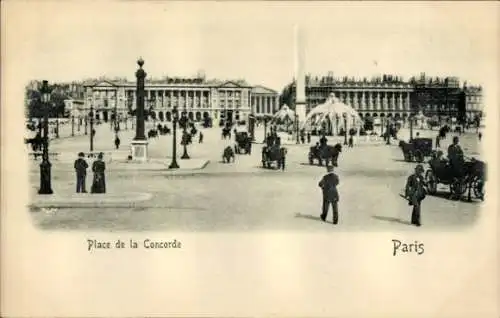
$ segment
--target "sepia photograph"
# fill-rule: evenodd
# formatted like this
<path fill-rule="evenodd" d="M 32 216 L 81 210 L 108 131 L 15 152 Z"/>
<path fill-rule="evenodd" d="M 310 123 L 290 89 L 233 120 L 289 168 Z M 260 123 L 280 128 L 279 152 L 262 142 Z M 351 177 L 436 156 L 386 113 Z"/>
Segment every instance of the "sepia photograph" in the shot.
<path fill-rule="evenodd" d="M 43 237 L 80 243 L 68 248 L 93 256 L 92 266 L 98 266 L 98 254 L 128 249 L 123 255 L 140 261 L 145 250 L 165 250 L 181 269 L 181 253 L 193 253 L 193 260 L 211 251 L 198 252 L 191 241 L 230 233 L 234 245 L 240 236 L 257 237 L 273 233 L 286 233 L 295 240 L 323 234 L 322 246 L 347 244 L 341 249 L 343 270 L 359 261 L 347 259 L 357 238 L 375 236 L 384 236 L 384 240 L 372 240 L 374 256 L 382 248 L 386 257 L 447 257 L 460 264 L 467 255 L 458 242 L 483 242 L 492 248 L 475 251 L 493 260 L 497 227 L 496 180 L 487 169 L 497 162 L 499 24 L 497 3 L 397 2 L 205 2 L 147 1 L 101 2 L 5 1 L 2 7 L 2 96 L 2 153 L 13 165 L 2 178 L 2 186 L 11 188 L 4 205 L 11 217 L 21 217 L 40 239 L 37 255 L 51 258 L 57 245 L 41 244 Z M 296 309 L 304 298 L 294 293 L 288 310 L 258 295 L 255 310 L 221 311 L 183 301 L 174 311 L 160 311 L 160 303 L 122 312 L 96 311 L 92 313 L 115 316 L 146 315 L 171 315 L 183 308 L 184 314 L 369 317 L 431 316 L 431 311 L 412 311 L 416 304 L 391 309 L 369 308 L 350 311 Z M 487 307 L 470 307 L 470 313 L 492 318 L 498 313 L 498 303 L 487 302 Z M 448 256 L 441 241 L 440 253 L 429 237 L 452 241 L 451 235 L 462 235 Z M 82 304 L 77 311 L 54 310 L 54 314 L 90 316 Z M 184 285 L 183 293 L 203 293 L 195 282 Z M 488 263 L 492 279 L 497 276 L 498 262 Z M 294 287 L 312 289 L 318 278 Z M 2 228 L 13 233 L 13 223 L 2 219 Z M 257 255 L 243 265 L 247 268 L 262 261 Z M 108 254 L 106 263 L 128 262 L 122 255 L 119 261 Z M 269 294 L 284 292 L 259 282 Z M 33 316 L 52 313 L 45 308 L 39 312 L 22 311 Z M 242 246 L 238 255 L 256 255 Z M 459 317 L 452 315 L 432 311 L 434 317 Z M 71 254 L 59 254 L 58 259 L 80 258 Z M 302 252 L 279 249 L 288 255 Z M 12 201 L 22 208 L 9 208 Z M 492 302 L 498 292 L 487 296 Z M 292 247 L 294 240 L 282 240 Z M 340 262 L 333 255 L 328 262 Z M 180 277 L 195 277 L 179 272 Z M 355 277 L 355 268 L 347 274 Z"/>

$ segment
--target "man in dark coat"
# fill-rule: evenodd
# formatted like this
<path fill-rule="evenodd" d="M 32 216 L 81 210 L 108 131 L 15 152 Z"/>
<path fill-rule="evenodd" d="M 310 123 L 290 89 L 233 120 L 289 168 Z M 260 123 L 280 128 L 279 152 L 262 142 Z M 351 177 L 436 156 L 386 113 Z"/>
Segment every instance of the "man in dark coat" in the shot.
<path fill-rule="evenodd" d="M 121 142 L 119 137 L 117 136 L 116 135 L 115 141 L 114 141 L 116 149 L 120 149 L 119 148 Z"/>
<path fill-rule="evenodd" d="M 327 139 L 325 135 L 323 134 L 319 141 L 320 142 L 320 146 L 323 146 L 327 144 Z"/>
<path fill-rule="evenodd" d="M 199 143 L 203 143 L 203 134 L 200 130 L 199 135 Z"/>
<path fill-rule="evenodd" d="M 77 179 L 76 192 L 79 193 L 86 193 L 85 178 L 86 180 L 86 169 L 88 168 L 88 164 L 86 162 L 84 158 L 84 154 L 85 153 L 81 152 L 78 154 L 78 158 L 76 161 L 75 159 L 74 168 L 76 172 Z"/>
<path fill-rule="evenodd" d="M 309 144 L 311 141 L 311 134 L 308 130 L 307 135 L 307 143 Z"/>
<path fill-rule="evenodd" d="M 327 173 L 321 180 L 318 185 L 322 190 L 323 199 L 322 208 L 322 213 L 320 217 L 325 222 L 328 213 L 329 205 L 332 204 L 333 216 L 333 224 L 338 224 L 338 206 L 339 196 L 338 192 L 337 187 L 339 183 L 339 179 L 337 175 L 333 171 L 333 166 L 328 165 L 327 168 Z"/>
<path fill-rule="evenodd" d="M 421 226 L 420 214 L 421 212 L 421 203 L 426 195 L 424 176 L 423 175 L 424 169 L 422 165 L 418 164 L 415 169 L 415 173 L 408 177 L 405 189 L 405 197 L 408 201 L 409 205 L 413 206 L 411 220 L 411 224 L 417 226 Z"/>
<path fill-rule="evenodd" d="M 448 148 L 448 160 L 449 158 L 451 168 L 453 169 L 454 177 L 459 178 L 462 176 L 463 171 L 464 155 L 462 150 L 459 144 L 459 139 L 458 135 L 453 137 L 453 142 Z"/>

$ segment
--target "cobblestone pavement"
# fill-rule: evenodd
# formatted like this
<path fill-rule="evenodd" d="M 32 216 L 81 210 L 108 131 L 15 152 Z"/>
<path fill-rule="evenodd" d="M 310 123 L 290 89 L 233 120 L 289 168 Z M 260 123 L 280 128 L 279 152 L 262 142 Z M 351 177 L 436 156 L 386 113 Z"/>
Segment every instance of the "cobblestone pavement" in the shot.
<path fill-rule="evenodd" d="M 388 147 L 380 142 L 359 145 L 342 153 L 336 171 L 340 178 L 340 224 L 336 226 L 320 221 L 321 195 L 317 183 L 325 171 L 324 167 L 309 166 L 307 162 L 308 145 L 289 145 L 286 171 L 262 169 L 260 161 L 260 145 L 254 145 L 252 155 L 238 155 L 235 163 L 224 164 L 219 161 L 222 149 L 231 142 L 221 140 L 219 128 L 204 129 L 205 141 L 202 145 L 195 143 L 188 148 L 192 158 L 207 158 L 211 163 L 203 170 L 185 171 L 174 174 L 162 171 L 137 171 L 115 172 L 110 168 L 107 174 L 107 186 L 109 193 L 132 192 L 150 192 L 153 196 L 151 200 L 139 203 L 133 208 L 62 208 L 47 214 L 43 210 L 33 209 L 31 213 L 36 224 L 44 229 L 139 231 L 242 231 L 265 230 L 348 231 L 372 231 L 452 229 L 472 226 L 480 214 L 480 202 L 449 201 L 445 195 L 426 198 L 423 204 L 422 228 L 417 229 L 408 225 L 411 207 L 400 196 L 407 177 L 414 169 L 415 164 L 403 162 L 401 150 L 394 144 Z M 53 169 L 53 187 L 55 192 L 70 195 L 74 190 L 75 176 L 55 163 Z M 150 142 L 150 155 L 157 157 L 169 157 L 172 135 L 161 137 Z M 76 153 L 78 148 L 85 146 L 88 140 L 62 140 L 52 146 L 60 151 L 71 151 Z M 37 189 L 39 176 L 37 166 L 33 163 L 30 176 L 33 193 Z M 478 147 L 475 135 L 471 134 L 462 136 L 464 148 Z M 97 149 L 106 147 L 106 141 L 100 140 L 96 142 Z M 134 134 L 130 131 L 122 134 L 132 138 Z M 92 182 L 89 174 L 86 183 Z M 108 138 L 113 135 L 109 128 Z"/>

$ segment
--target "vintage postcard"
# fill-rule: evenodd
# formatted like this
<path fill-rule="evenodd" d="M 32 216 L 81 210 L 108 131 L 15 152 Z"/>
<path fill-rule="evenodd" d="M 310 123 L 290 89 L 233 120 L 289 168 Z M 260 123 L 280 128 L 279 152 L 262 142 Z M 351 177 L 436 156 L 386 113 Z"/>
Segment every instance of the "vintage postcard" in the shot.
<path fill-rule="evenodd" d="M 2 147 L 1 314 L 6 317 L 129 317 L 133 316 L 296 317 L 495 317 L 499 316 L 498 210 L 497 189 L 500 30 L 498 2 L 355 2 L 67 1 L 3 1 L 2 6 L 1 143 Z"/>

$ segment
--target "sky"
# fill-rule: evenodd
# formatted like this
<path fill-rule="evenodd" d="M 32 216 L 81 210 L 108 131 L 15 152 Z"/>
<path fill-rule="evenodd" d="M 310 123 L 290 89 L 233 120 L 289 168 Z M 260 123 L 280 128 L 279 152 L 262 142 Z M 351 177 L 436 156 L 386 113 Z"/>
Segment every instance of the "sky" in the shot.
<path fill-rule="evenodd" d="M 236 79 L 241 78 L 254 85 L 263 85 L 279 91 L 294 78 L 294 25 L 299 25 L 304 35 L 305 71 L 314 75 L 326 75 L 330 70 L 337 76 L 369 77 L 381 74 L 393 74 L 408 77 L 424 72 L 433 76 L 452 75 L 474 84 L 483 84 L 497 77 L 498 63 L 499 3 L 393 2 L 306 3 L 302 2 L 185 2 L 125 1 L 119 2 L 87 1 L 52 2 L 48 1 L 2 1 L 5 27 L 3 37 L 7 44 L 7 67 L 23 80 L 44 79 L 51 81 L 67 81 L 104 76 L 124 76 L 133 81 L 139 55 L 146 61 L 144 67 L 149 77 L 192 76 L 202 69 L 208 78 Z"/>

